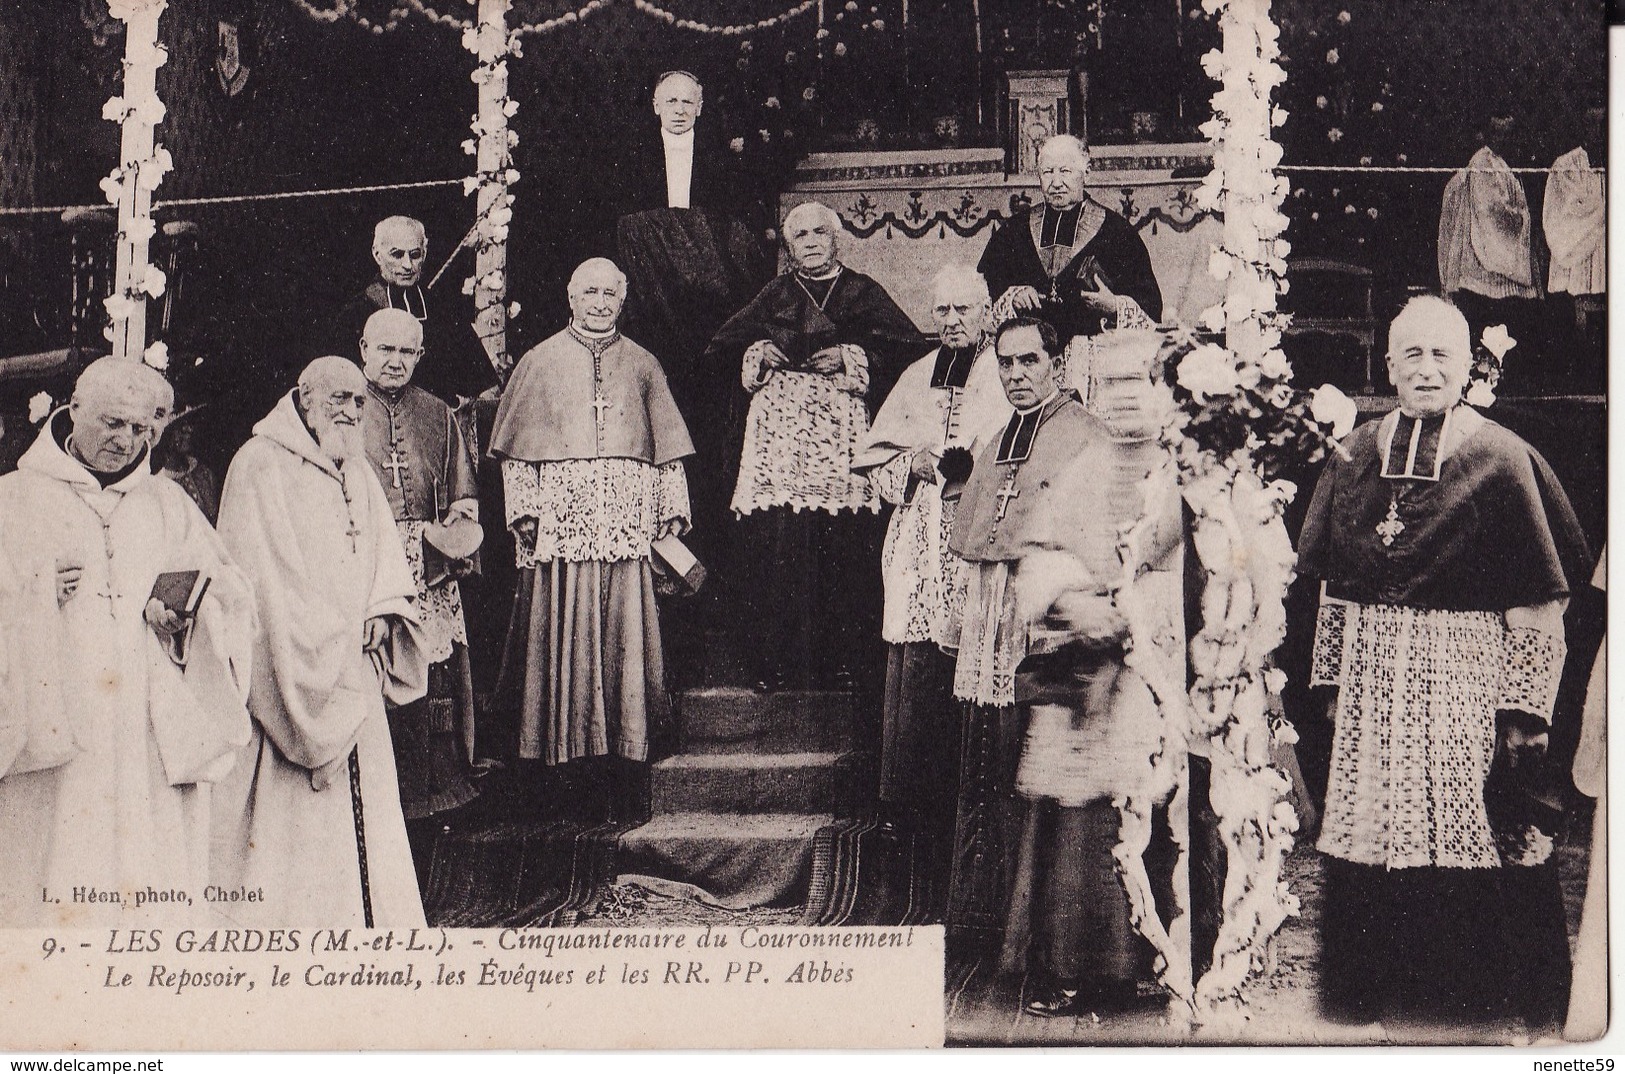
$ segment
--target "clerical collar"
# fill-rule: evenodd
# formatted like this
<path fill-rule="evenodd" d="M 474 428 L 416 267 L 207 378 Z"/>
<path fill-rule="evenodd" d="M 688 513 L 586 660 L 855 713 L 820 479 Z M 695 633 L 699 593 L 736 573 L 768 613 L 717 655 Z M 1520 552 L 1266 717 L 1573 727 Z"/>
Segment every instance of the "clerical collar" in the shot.
<path fill-rule="evenodd" d="M 1418 480 L 1435 482 L 1439 480 L 1445 455 L 1445 448 L 1454 408 L 1440 414 L 1418 419 L 1397 410 L 1395 422 L 1381 449 L 1381 477 L 1393 480 Z"/>
<path fill-rule="evenodd" d="M 579 326 L 572 321 L 566 329 L 574 339 L 587 349 L 595 354 L 600 354 L 620 338 L 618 326 L 605 332 L 595 332 Z"/>
<path fill-rule="evenodd" d="M 975 343 L 964 347 L 955 348 L 943 345 L 939 348 L 929 386 L 933 388 L 965 388 L 969 372 L 982 345 L 980 337 Z"/>
<path fill-rule="evenodd" d="M 405 310 L 421 322 L 426 321 L 428 317 L 425 297 L 421 286 L 401 287 L 384 281 L 387 308 Z"/>
<path fill-rule="evenodd" d="M 692 150 L 695 140 L 695 128 L 681 134 L 673 134 L 662 127 L 661 132 L 663 143 L 667 149 L 677 149 L 686 148 Z"/>
<path fill-rule="evenodd" d="M 1046 204 L 1044 211 L 1040 244 L 1042 248 L 1055 247 L 1070 248 L 1075 244 L 1083 203 L 1081 202 L 1069 209 L 1058 210 Z"/>
<path fill-rule="evenodd" d="M 387 389 L 371 381 L 367 382 L 369 393 L 377 397 L 391 407 L 398 404 L 403 397 L 408 384 L 396 389 Z"/>
<path fill-rule="evenodd" d="M 1013 413 L 1001 438 L 995 460 L 996 464 L 1021 463 L 1028 459 L 1044 410 L 1061 394 L 1057 388 L 1045 400 L 1026 410 L 1017 410 Z"/>

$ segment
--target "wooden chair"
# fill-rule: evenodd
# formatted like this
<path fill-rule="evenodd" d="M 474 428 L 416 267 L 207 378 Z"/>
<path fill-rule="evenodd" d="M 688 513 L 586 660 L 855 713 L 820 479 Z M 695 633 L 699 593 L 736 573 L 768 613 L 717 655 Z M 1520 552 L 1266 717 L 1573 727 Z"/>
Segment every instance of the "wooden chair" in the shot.
<path fill-rule="evenodd" d="M 1316 334 L 1352 340 L 1364 353 L 1365 393 L 1374 393 L 1374 354 L 1378 325 L 1373 306 L 1373 275 L 1371 270 L 1359 265 L 1325 258 L 1288 258 L 1288 277 L 1291 285 L 1282 307 L 1293 316 L 1284 334 L 1290 337 Z"/>

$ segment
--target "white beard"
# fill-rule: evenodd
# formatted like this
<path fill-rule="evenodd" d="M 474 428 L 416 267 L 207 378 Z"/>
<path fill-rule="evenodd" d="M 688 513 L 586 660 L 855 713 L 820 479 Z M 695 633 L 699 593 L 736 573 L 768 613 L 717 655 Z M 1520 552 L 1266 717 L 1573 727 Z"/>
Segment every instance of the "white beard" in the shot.
<path fill-rule="evenodd" d="M 316 432 L 318 445 L 326 455 L 341 465 L 351 459 L 361 457 L 363 450 L 360 427 L 356 426 L 340 425 L 336 423 L 326 423 L 317 427 Z"/>

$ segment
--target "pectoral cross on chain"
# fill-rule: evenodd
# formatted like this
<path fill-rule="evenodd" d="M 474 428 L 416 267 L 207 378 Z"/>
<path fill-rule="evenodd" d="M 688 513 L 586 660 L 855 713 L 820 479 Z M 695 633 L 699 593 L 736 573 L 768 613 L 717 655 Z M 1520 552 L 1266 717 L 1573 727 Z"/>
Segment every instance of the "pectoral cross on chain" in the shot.
<path fill-rule="evenodd" d="M 1385 519 L 1375 527 L 1376 534 L 1380 537 L 1382 544 L 1386 547 L 1392 546 L 1395 540 L 1406 528 L 1403 522 L 1398 516 L 1397 504 L 1397 497 L 1391 501 L 1389 510 Z"/>
<path fill-rule="evenodd" d="M 402 489 L 401 471 L 408 467 L 407 461 L 400 456 L 398 449 L 392 447 L 389 459 L 382 467 L 392 471 L 392 487 L 396 489 Z"/>
<path fill-rule="evenodd" d="M 604 417 L 605 413 L 610 406 L 609 400 L 601 395 L 595 395 L 592 405 L 595 412 L 595 420 L 601 427 L 604 423 Z"/>
<path fill-rule="evenodd" d="M 1012 471 L 1008 477 L 1004 486 L 995 494 L 995 498 L 999 501 L 994 519 L 995 522 L 1002 522 L 1006 516 L 1009 500 L 1019 497 L 1019 490 L 1015 488 L 1016 472 Z"/>

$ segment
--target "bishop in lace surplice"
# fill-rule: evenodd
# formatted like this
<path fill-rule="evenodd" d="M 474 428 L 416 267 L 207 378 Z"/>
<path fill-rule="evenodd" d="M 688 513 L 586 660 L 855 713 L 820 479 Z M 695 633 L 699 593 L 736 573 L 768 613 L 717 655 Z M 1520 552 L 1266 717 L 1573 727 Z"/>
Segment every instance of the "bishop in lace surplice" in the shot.
<path fill-rule="evenodd" d="M 1301 540 L 1299 571 L 1323 582 L 1311 685 L 1335 687 L 1335 734 L 1320 849 L 1328 858 L 1323 963 L 1327 1002 L 1340 1013 L 1373 1018 L 1394 1007 L 1480 1015 L 1504 1001 L 1514 981 L 1536 1007 L 1566 993 L 1567 951 L 1549 836 L 1519 813 L 1515 778 L 1492 781 L 1491 774 L 1543 747 L 1565 655 L 1562 614 L 1571 586 L 1585 580 L 1589 557 L 1569 502 L 1543 458 L 1519 438 L 1460 402 L 1471 361 L 1465 318 L 1439 299 L 1416 299 L 1394 320 L 1388 369 L 1399 391 L 1399 410 L 1355 430 L 1329 462 L 1312 499 Z M 1525 1017 L 1547 1017 L 1525 1004 Z"/>
<path fill-rule="evenodd" d="M 632 761 L 647 760 L 649 727 L 669 712 L 651 562 L 651 542 L 687 531 L 690 504 L 681 460 L 692 454 L 691 440 L 656 359 L 616 330 L 624 294 L 625 278 L 611 261 L 594 258 L 578 268 L 570 283 L 572 324 L 523 356 L 504 392 L 493 428 L 491 454 L 502 461 L 507 524 L 515 532 L 520 580 L 498 692 L 520 699 L 520 755 L 556 764 L 608 754 Z"/>

